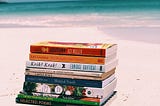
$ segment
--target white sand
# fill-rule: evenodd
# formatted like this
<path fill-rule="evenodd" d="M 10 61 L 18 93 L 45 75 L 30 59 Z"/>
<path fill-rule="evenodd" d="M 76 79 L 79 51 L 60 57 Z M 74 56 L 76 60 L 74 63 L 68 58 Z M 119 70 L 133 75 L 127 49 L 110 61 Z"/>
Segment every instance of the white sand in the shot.
<path fill-rule="evenodd" d="M 119 64 L 116 70 L 116 74 L 118 79 L 118 82 L 116 90 L 118 91 L 117 97 L 111 102 L 110 106 L 158 106 L 160 105 L 159 97 L 160 99 L 160 82 L 159 84 L 160 79 L 159 74 L 160 76 L 160 43 L 159 45 L 160 39 L 156 36 L 153 41 L 157 41 L 152 43 L 150 42 L 139 42 L 138 38 L 133 40 L 128 38 L 124 40 L 115 36 L 115 35 L 119 36 L 123 36 L 123 34 L 130 34 L 131 37 L 133 37 L 135 33 L 129 33 L 129 29 L 127 33 L 115 30 L 114 29 L 108 30 L 109 34 L 103 29 L 104 32 L 99 31 L 96 27 L 86 27 L 84 28 L 0 28 L 0 46 L 1 50 L 0 61 L 1 72 L 0 77 L 0 85 L 1 83 L 0 92 L 0 105 L 11 106 L 18 106 L 18 104 L 15 104 L 15 99 L 16 95 L 22 88 L 22 84 L 24 80 L 25 61 L 28 60 L 29 46 L 31 43 L 48 40 L 57 41 L 92 42 L 113 42 L 118 44 L 118 54 Z M 136 35 L 141 34 L 139 38 L 146 38 L 144 29 L 143 35 L 137 31 Z M 157 35 L 160 34 L 157 31 Z"/>

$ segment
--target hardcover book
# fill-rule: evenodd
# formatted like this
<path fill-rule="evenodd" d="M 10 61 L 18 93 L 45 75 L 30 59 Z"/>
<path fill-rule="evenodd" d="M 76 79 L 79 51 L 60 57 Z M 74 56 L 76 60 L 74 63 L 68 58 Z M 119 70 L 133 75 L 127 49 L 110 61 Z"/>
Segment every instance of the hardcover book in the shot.
<path fill-rule="evenodd" d="M 117 80 L 118 79 L 114 79 L 114 80 L 109 83 L 109 84 L 102 88 L 86 87 L 82 87 L 66 85 L 53 84 L 43 83 L 28 82 L 24 82 L 23 88 L 23 92 L 27 93 L 26 94 L 38 96 L 45 95 L 55 95 L 71 97 L 91 97 L 103 99 L 104 98 L 112 91 L 110 90 L 114 90 L 116 86 Z"/>
<path fill-rule="evenodd" d="M 30 45 L 30 52 L 33 53 L 37 53 L 52 54 L 56 54 L 73 55 L 88 56 L 92 56 L 107 57 L 107 55 L 111 54 L 115 52 L 116 52 L 117 48 L 117 44 L 113 44 L 99 43 L 81 43 L 61 42 L 45 41 L 44 42 L 40 42 L 33 44 Z"/>
<path fill-rule="evenodd" d="M 53 78 L 51 77 L 66 78 L 79 79 L 94 80 L 103 80 L 107 78 L 113 74 L 115 73 L 115 68 L 107 72 L 103 73 L 86 72 L 70 71 L 69 70 L 64 72 L 63 71 L 65 70 L 55 70 L 39 69 L 26 69 L 25 75 L 40 76 L 49 77 Z"/>
<path fill-rule="evenodd" d="M 29 58 L 30 60 L 39 61 L 46 61 L 59 62 L 63 62 L 76 63 L 91 64 L 102 64 L 102 65 L 106 64 L 111 61 L 115 59 L 116 59 L 116 53 L 112 54 L 107 57 L 103 58 L 105 57 L 93 57 L 81 56 L 65 55 L 59 55 L 47 54 L 31 53 L 30 52 Z"/>
<path fill-rule="evenodd" d="M 115 74 L 113 74 L 104 80 L 94 80 L 78 79 L 66 78 L 50 77 L 39 76 L 25 75 L 25 81 L 28 82 L 44 83 L 56 84 L 65 85 L 77 86 L 84 87 L 91 87 L 102 88 L 108 84 L 113 80 L 115 79 Z"/>
<path fill-rule="evenodd" d="M 100 72 L 105 72 L 109 71 L 115 67 L 117 66 L 118 62 L 118 60 L 116 59 L 113 60 L 104 65 L 94 64 L 87 64 L 75 63 L 59 62 L 42 61 L 26 61 L 26 68 L 36 68 L 51 69 L 62 70 L 66 70 L 81 71 L 85 71 Z"/>

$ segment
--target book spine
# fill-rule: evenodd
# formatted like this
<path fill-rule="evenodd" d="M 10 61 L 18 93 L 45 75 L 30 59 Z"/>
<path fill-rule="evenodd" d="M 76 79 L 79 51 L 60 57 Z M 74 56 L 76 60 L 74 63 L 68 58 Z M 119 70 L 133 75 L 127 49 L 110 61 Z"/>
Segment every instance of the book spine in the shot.
<path fill-rule="evenodd" d="M 109 104 L 107 106 L 114 100 L 112 99 L 115 99 L 117 95 L 116 96 L 117 91 L 114 91 L 101 105 L 95 104 L 93 105 L 93 103 L 79 104 L 81 103 L 77 104 L 69 103 L 57 102 L 53 101 L 43 100 L 33 99 L 33 96 L 32 99 L 28 98 L 21 97 L 23 96 L 21 94 L 21 96 L 16 98 L 16 103 L 27 104 L 40 105 L 53 106 L 106 106 L 104 105 Z"/>
<path fill-rule="evenodd" d="M 38 68 L 53 69 L 58 69 L 67 70 L 71 70 L 78 71 L 76 70 L 81 71 L 87 71 L 100 72 L 104 72 L 105 70 L 105 65 L 92 64 L 88 64 L 72 63 L 58 62 L 42 61 L 27 61 L 26 63 L 26 67 L 29 68 Z"/>
<path fill-rule="evenodd" d="M 98 106 L 100 105 L 100 102 L 97 102 L 100 100 L 97 98 L 92 98 L 88 99 L 88 100 L 92 99 L 91 100 L 93 99 L 93 101 L 88 101 L 87 102 L 87 98 L 83 98 L 86 99 L 86 100 L 81 99 L 83 100 L 79 99 L 74 99 L 62 98 L 52 97 L 38 96 L 34 96 L 23 94 L 18 94 L 18 97 L 17 98 L 25 99 L 40 100 L 45 101 L 56 102 L 61 103 L 72 104 L 81 105 Z"/>
<path fill-rule="evenodd" d="M 48 73 L 44 72 L 46 73 L 40 72 L 34 72 L 29 71 L 25 72 L 25 75 L 38 76 L 51 77 L 52 78 L 53 77 L 66 78 L 76 79 L 80 79 L 93 80 L 102 80 L 102 78 L 97 77 L 83 76 L 70 75 L 58 74 Z"/>
<path fill-rule="evenodd" d="M 76 71 L 64 70 L 60 70 L 46 69 L 32 68 L 26 68 L 26 72 L 31 72 L 46 73 L 56 74 L 65 75 L 70 75 L 81 76 L 96 77 L 101 77 L 105 75 L 107 73 L 93 72 L 80 71 Z"/>
<path fill-rule="evenodd" d="M 108 53 L 106 53 L 106 49 L 89 48 L 77 48 L 63 47 L 59 47 L 43 46 L 37 46 L 31 45 L 30 48 L 30 52 L 33 53 L 39 53 L 50 54 L 54 54 L 58 55 L 59 54 L 68 55 L 72 55 L 87 56 L 91 56 L 106 57 L 104 56 Z"/>
<path fill-rule="evenodd" d="M 114 56 L 108 58 L 98 57 L 92 57 L 78 56 L 62 55 L 45 54 L 31 53 L 30 53 L 30 57 L 28 58 L 31 60 L 42 61 L 46 61 L 61 62 L 67 62 L 76 63 L 91 64 L 100 64 L 104 65 L 106 62 L 107 60 L 109 63 L 109 59 L 110 61 L 113 57 Z"/>
<path fill-rule="evenodd" d="M 110 83 L 111 81 L 115 79 L 115 74 L 114 74 L 110 76 L 104 80 L 93 80 L 79 79 L 63 78 L 54 77 L 50 77 L 38 76 L 25 75 L 25 81 L 29 82 L 44 83 L 56 84 L 65 85 L 76 86 L 85 87 L 89 87 L 102 88 L 106 85 Z"/>
<path fill-rule="evenodd" d="M 25 73 L 25 75 L 39 76 L 50 77 L 55 77 L 64 78 L 79 79 L 94 80 L 103 80 L 108 77 L 115 73 L 115 69 L 112 70 L 102 74 L 102 76 L 90 76 L 93 74 L 89 73 L 91 74 L 89 75 L 88 71 L 86 74 L 88 74 L 88 75 L 85 75 L 85 73 L 80 74 L 76 73 L 77 74 L 69 74 L 71 73 L 67 74 L 64 74 L 60 73 L 56 74 L 52 72 L 47 71 L 41 72 L 43 71 L 38 72 L 40 71 L 31 71 L 27 70 Z M 106 75 L 103 75 L 104 74 Z"/>
<path fill-rule="evenodd" d="M 117 79 L 115 79 L 103 88 L 86 87 L 70 86 L 55 84 L 40 83 L 28 82 L 24 82 L 23 87 L 23 91 L 27 93 L 28 91 L 30 94 L 31 95 L 40 95 L 44 94 L 45 95 L 50 94 L 50 95 L 54 94 L 52 95 L 68 96 L 83 98 L 84 97 L 91 97 L 96 98 L 103 99 L 108 95 L 115 89 L 116 85 Z M 30 86 L 32 85 L 32 87 L 28 87 Z M 36 87 L 33 87 L 34 86 Z"/>
<path fill-rule="evenodd" d="M 62 103 L 51 101 L 41 100 L 29 99 L 23 98 L 19 98 L 17 96 L 16 100 L 16 103 L 26 104 L 37 105 L 51 106 L 92 106 L 90 105 L 86 104 L 88 105 L 74 104 Z"/>
<path fill-rule="evenodd" d="M 43 83 L 58 84 L 64 85 L 79 86 L 94 87 L 98 88 L 102 88 L 102 83 L 104 83 L 100 80 L 91 80 L 77 79 L 65 78 L 51 77 L 37 76 L 25 75 L 25 81 L 30 82 L 34 82 L 38 83 L 39 82 Z"/>

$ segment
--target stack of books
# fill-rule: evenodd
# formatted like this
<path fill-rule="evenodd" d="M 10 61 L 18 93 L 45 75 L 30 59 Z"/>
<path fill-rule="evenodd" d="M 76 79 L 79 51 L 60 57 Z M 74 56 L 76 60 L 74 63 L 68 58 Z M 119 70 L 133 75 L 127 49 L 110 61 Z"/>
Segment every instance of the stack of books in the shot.
<path fill-rule="evenodd" d="M 117 44 L 89 43 L 78 43 L 64 42 L 60 42 L 44 41 L 46 42 L 41 42 L 30 45 L 30 50 L 29 59 L 26 63 L 25 77 L 25 81 L 23 85 L 23 90 L 17 95 L 16 102 L 19 103 L 27 104 L 42 105 L 63 106 L 102 106 L 116 93 L 115 89 L 117 81 L 115 75 L 115 71 L 118 61 L 116 57 L 117 51 Z"/>

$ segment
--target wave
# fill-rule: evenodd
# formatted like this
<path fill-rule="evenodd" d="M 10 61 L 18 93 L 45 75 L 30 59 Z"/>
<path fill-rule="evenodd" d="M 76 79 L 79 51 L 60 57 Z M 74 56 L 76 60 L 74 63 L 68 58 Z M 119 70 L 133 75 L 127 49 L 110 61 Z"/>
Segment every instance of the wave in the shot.
<path fill-rule="evenodd" d="M 88 26 L 105 27 L 160 27 L 160 19 L 156 18 L 152 16 L 144 15 L 141 16 L 141 14 L 135 16 L 127 15 L 103 15 L 95 14 L 92 14 L 88 15 L 51 15 L 39 16 L 35 16 L 25 17 L 27 16 L 12 17 L 0 18 L 0 27 L 63 27 L 84 26 Z"/>

